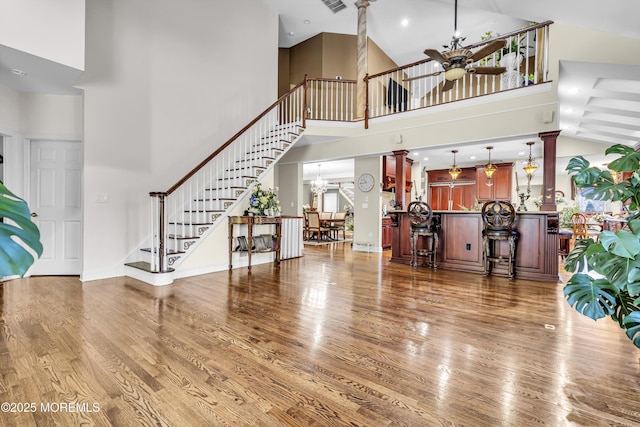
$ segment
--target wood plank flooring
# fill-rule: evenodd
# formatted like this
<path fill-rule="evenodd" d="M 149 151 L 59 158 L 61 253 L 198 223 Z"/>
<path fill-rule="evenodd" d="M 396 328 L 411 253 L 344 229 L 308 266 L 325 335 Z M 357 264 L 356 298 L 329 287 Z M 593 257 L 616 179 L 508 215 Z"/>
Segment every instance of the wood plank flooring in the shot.
<path fill-rule="evenodd" d="M 126 278 L 82 283 L 75 277 L 35 277 L 0 284 L 0 394 L 2 426 L 96 425 L 140 426 L 640 426 L 640 353 L 610 319 L 594 322 L 577 314 L 563 299 L 561 283 L 534 282 L 423 268 L 416 271 L 406 265 L 390 264 L 388 254 L 353 252 L 347 243 L 313 247 L 305 246 L 303 258 L 283 261 L 280 267 L 269 264 L 254 266 L 250 275 L 245 268 L 179 280 L 170 286 L 157 288 Z"/>

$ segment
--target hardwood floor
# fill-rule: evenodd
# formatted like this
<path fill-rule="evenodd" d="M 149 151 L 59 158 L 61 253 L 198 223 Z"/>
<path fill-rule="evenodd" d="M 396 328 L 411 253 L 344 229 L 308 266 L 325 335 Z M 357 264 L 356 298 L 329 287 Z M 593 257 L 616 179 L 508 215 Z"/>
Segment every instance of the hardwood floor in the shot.
<path fill-rule="evenodd" d="M 8 402 L 0 413 L 0 425 L 71 425 L 277 426 L 281 425 L 306 426 L 636 426 L 640 425 L 640 353 L 611 319 L 593 322 L 570 309 L 562 295 L 562 284 L 534 282 L 423 268 L 415 271 L 409 266 L 389 263 L 387 254 L 352 252 L 349 244 L 305 247 L 303 258 L 283 261 L 281 266 L 255 265 L 250 275 L 245 268 L 179 280 L 170 286 L 157 288 L 126 278 L 82 283 L 74 277 L 40 277 L 6 282 L 1 285 L 0 402 Z"/>

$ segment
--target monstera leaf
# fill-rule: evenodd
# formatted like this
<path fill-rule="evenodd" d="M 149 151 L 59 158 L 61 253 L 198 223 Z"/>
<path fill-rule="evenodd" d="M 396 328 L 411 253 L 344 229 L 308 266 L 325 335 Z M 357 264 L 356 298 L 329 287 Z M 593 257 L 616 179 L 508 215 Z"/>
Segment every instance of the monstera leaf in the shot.
<path fill-rule="evenodd" d="M 617 301 L 616 296 L 618 292 L 617 288 L 605 279 L 595 279 L 586 274 L 578 273 L 573 275 L 564 288 L 564 293 L 570 306 L 574 307 L 580 313 L 594 320 L 596 320 L 615 313 Z"/>
<path fill-rule="evenodd" d="M 39 257 L 42 253 L 43 249 L 38 228 L 31 220 L 29 207 L 26 202 L 12 193 L 0 181 L 0 217 L 2 221 L 0 225 L 0 277 L 13 276 L 18 275 L 22 277 L 28 269 L 35 262 L 34 253 Z"/>

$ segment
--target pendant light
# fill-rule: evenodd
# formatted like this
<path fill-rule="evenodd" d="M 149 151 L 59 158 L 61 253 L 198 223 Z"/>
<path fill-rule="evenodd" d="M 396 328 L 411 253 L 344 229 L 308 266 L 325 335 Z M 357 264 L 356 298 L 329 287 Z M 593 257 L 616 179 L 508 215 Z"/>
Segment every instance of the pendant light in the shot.
<path fill-rule="evenodd" d="M 484 172 L 486 176 L 487 180 L 491 180 L 493 176 L 497 169 L 497 167 L 491 163 L 491 150 L 495 147 L 491 146 L 487 146 L 489 147 L 486 147 L 489 152 L 489 159 L 488 163 L 484 167 Z"/>
<path fill-rule="evenodd" d="M 532 154 L 532 145 L 536 144 L 534 142 L 529 142 L 525 143 L 529 146 L 529 156 L 528 160 L 524 163 L 523 168 L 529 180 L 529 182 L 531 178 L 539 167 L 537 163 L 533 161 Z"/>
<path fill-rule="evenodd" d="M 453 156 L 453 163 L 452 167 L 448 171 L 451 177 L 453 182 L 455 182 L 458 177 L 461 173 L 461 169 L 457 167 L 456 162 L 456 154 L 459 150 L 452 150 Z"/>

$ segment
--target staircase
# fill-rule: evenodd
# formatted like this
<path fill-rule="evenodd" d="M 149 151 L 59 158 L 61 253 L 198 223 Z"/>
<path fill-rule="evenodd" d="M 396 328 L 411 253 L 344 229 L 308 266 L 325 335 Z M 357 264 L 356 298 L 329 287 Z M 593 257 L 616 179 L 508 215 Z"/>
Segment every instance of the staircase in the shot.
<path fill-rule="evenodd" d="M 339 192 L 347 201 L 351 206 L 353 209 L 354 205 L 355 196 L 354 191 L 354 185 L 352 182 L 348 183 L 343 182 L 339 184 Z"/>
<path fill-rule="evenodd" d="M 173 282 L 173 272 L 219 224 L 226 224 L 229 213 L 244 200 L 255 183 L 260 181 L 264 174 L 275 166 L 278 159 L 298 141 L 304 130 L 304 81 L 281 98 L 253 121 L 168 190 L 164 192 L 151 192 L 150 236 L 145 244 L 141 245 L 132 257 L 138 258 L 124 264 L 127 275 L 154 285 L 165 285 Z"/>

